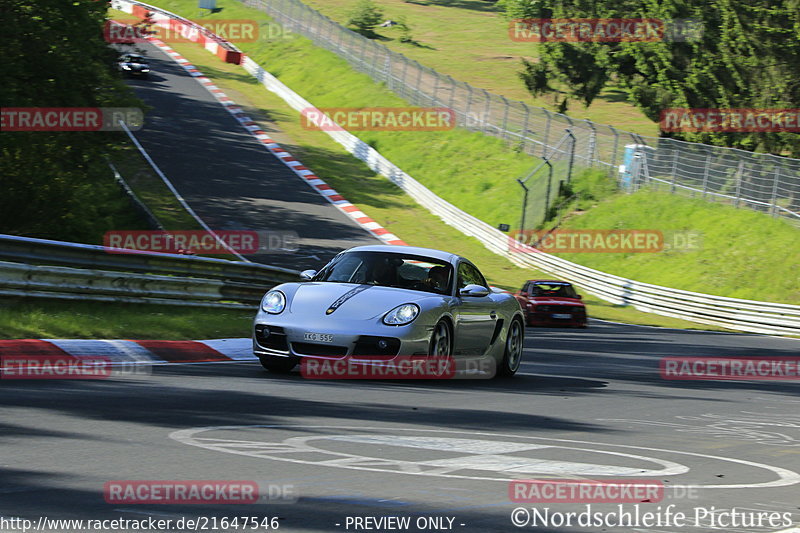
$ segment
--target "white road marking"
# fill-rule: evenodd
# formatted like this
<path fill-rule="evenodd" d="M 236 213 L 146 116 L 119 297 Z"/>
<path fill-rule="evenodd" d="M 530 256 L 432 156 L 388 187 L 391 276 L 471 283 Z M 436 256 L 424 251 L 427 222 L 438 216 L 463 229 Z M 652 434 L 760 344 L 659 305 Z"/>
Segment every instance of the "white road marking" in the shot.
<path fill-rule="evenodd" d="M 170 438 L 188 445 L 229 453 L 308 465 L 325 465 L 356 470 L 490 481 L 511 481 L 516 477 L 490 477 L 450 473 L 459 469 L 459 464 L 445 467 L 428 464 L 426 460 L 408 461 L 359 456 L 310 446 L 307 442 L 315 440 L 345 440 L 357 437 L 364 439 L 364 435 L 320 435 L 288 438 L 281 442 L 267 443 L 268 447 L 274 448 L 289 445 L 298 451 L 311 451 L 330 456 L 328 460 L 313 461 L 307 459 L 293 458 L 291 453 L 284 455 L 292 448 L 285 448 L 281 451 L 238 449 L 243 441 L 234 441 L 226 447 L 225 440 L 202 438 L 199 434 L 212 431 L 295 430 L 376 431 L 390 432 L 396 434 L 391 436 L 367 435 L 375 444 L 386 442 L 421 443 L 432 447 L 435 439 L 409 440 L 408 436 L 399 437 L 398 432 L 448 435 L 468 433 L 470 437 L 486 436 L 491 439 L 510 438 L 525 441 L 548 441 L 555 444 L 547 444 L 538 448 L 557 448 L 612 455 L 657 463 L 666 467 L 670 476 L 689 471 L 689 467 L 660 459 L 627 453 L 603 450 L 598 448 L 616 448 L 714 460 L 742 465 L 771 472 L 778 477 L 774 481 L 720 485 L 684 485 L 685 488 L 722 489 L 783 487 L 800 483 L 800 474 L 783 468 L 740 459 L 698 453 L 630 445 L 601 443 L 586 441 L 468 431 L 439 430 L 375 427 L 315 425 L 310 426 L 294 425 L 246 425 L 242 426 L 212 426 L 180 430 L 170 433 Z M 468 442 L 479 439 L 454 438 L 446 444 L 450 450 L 465 446 L 472 450 L 474 446 Z M 496 446 L 523 445 L 527 444 L 493 440 L 484 440 L 486 447 Z M 559 474 L 577 474 L 565 466 Z M 555 466 L 552 461 L 541 463 L 543 469 Z M 637 475 L 648 476 L 646 469 L 639 468 Z M 576 463 L 576 468 L 586 468 L 586 464 Z M 496 473 L 506 474 L 505 470 L 492 470 Z M 573 444 L 589 445 L 589 447 L 577 447 Z M 526 465 L 533 466 L 532 461 L 526 461 Z M 656 471 L 658 475 L 666 475 L 661 471 Z M 615 475 L 632 475 L 624 472 Z M 504 456 L 503 461 L 513 456 Z M 443 459 L 428 459 L 435 462 Z"/>

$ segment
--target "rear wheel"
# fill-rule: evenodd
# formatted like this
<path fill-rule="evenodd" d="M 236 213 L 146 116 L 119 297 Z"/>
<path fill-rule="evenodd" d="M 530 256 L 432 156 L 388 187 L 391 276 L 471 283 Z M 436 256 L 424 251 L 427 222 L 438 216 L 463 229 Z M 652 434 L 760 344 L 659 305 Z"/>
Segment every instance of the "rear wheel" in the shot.
<path fill-rule="evenodd" d="M 283 357 L 263 356 L 259 356 L 259 360 L 264 368 L 272 372 L 279 373 L 289 373 L 297 364 L 299 360 L 295 357 Z"/>
<path fill-rule="evenodd" d="M 497 372 L 496 376 L 501 377 L 511 377 L 517 372 L 520 366 L 522 356 L 524 336 L 524 327 L 522 322 L 518 317 L 511 320 L 507 334 L 503 359 Z"/>

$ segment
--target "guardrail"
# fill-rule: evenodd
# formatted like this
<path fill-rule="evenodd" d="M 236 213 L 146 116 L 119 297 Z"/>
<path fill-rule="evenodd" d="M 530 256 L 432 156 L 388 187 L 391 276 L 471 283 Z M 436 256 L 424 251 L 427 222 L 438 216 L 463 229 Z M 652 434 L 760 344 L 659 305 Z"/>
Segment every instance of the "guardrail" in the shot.
<path fill-rule="evenodd" d="M 427 107 L 447 107 L 453 110 L 458 126 L 498 138 L 517 149 L 538 158 L 551 151 L 556 159 L 574 157 L 575 163 L 587 167 L 600 167 L 613 176 L 624 161 L 627 145 L 647 145 L 652 149 L 648 155 L 654 175 L 682 187 L 669 187 L 672 193 L 687 192 L 692 195 L 700 193 L 708 200 L 734 196 L 735 204 L 796 219 L 800 216 L 800 160 L 768 154 L 659 137 L 644 136 L 587 120 L 574 118 L 491 93 L 438 72 L 413 60 L 375 40 L 367 38 L 335 22 L 299 0 L 238 0 L 244 5 L 261 10 L 290 31 L 308 38 L 317 46 L 327 49 L 345 60 L 355 69 L 365 73 L 411 104 Z M 556 144 L 566 128 L 576 137 L 571 152 L 557 149 Z"/>
<path fill-rule="evenodd" d="M 385 176 L 431 212 L 466 235 L 476 237 L 490 250 L 509 259 L 518 266 L 543 270 L 575 283 L 589 293 L 615 304 L 630 305 L 642 311 L 748 332 L 787 335 L 800 335 L 800 306 L 720 297 L 648 284 L 605 273 L 541 252 L 522 253 L 510 250 L 509 236 L 442 199 L 357 137 L 346 131 L 325 131 L 356 158 L 363 161 L 375 172 Z M 269 90 L 275 93 L 296 110 L 314 108 L 312 104 L 301 97 L 245 55 L 242 66 Z"/>
<path fill-rule="evenodd" d="M 190 306 L 242 308 L 252 308 L 269 288 L 279 283 L 299 280 L 299 271 L 253 263 L 234 262 L 221 259 L 157 253 L 109 253 L 122 251 L 98 246 L 6 235 L 0 235 L 0 295 L 140 303 L 151 303 Z"/>
<path fill-rule="evenodd" d="M 598 271 L 548 254 L 534 251 L 523 253 L 511 251 L 508 235 L 443 200 L 359 138 L 344 130 L 326 132 L 353 155 L 364 162 L 374 171 L 384 176 L 397 185 L 423 206 L 466 235 L 476 237 L 490 250 L 507 258 L 519 266 L 543 270 L 575 283 L 587 292 L 612 303 L 632 306 L 643 311 L 746 332 L 800 336 L 800 306 L 721 297 L 647 284 Z M 275 93 L 297 111 L 315 107 L 245 55 L 240 64 L 269 90 Z M 150 5 L 134 2 L 169 17 L 173 14 Z M 114 0 L 119 3 L 127 0 Z"/>

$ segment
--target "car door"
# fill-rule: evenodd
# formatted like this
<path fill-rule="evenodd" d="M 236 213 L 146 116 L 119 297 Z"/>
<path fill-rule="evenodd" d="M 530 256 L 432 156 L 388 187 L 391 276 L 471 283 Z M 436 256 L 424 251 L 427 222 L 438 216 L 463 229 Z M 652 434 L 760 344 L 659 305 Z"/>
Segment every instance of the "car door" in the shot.
<path fill-rule="evenodd" d="M 479 355 L 485 353 L 491 340 L 495 327 L 497 317 L 496 308 L 496 303 L 491 295 L 477 297 L 460 295 L 460 290 L 471 284 L 483 286 L 488 288 L 488 284 L 475 266 L 467 262 L 463 261 L 458 264 L 456 284 L 456 295 L 458 303 L 456 316 L 454 350 L 455 355 Z"/>

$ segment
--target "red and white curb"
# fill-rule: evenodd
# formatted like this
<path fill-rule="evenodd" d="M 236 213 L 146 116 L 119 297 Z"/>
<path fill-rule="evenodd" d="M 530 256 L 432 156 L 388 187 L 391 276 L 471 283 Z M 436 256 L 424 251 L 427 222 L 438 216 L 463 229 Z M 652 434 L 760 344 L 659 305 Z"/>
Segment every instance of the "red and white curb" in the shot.
<path fill-rule="evenodd" d="M 387 244 L 398 245 L 407 245 L 401 239 L 387 230 L 356 206 L 348 201 L 329 185 L 273 140 L 230 98 L 208 78 L 186 59 L 163 42 L 151 38 L 150 41 L 204 86 L 218 102 L 224 106 L 233 117 L 271 153 L 281 161 L 299 177 L 337 208 L 351 218 L 364 229 Z"/>
<path fill-rule="evenodd" d="M 258 360 L 252 350 L 252 341 L 248 338 L 233 338 L 196 341 L 132 340 L 94 340 L 46 339 L 0 340 L 0 358 L 42 357 L 49 358 L 83 359 L 104 358 L 112 363 L 157 364 L 247 361 Z"/>

